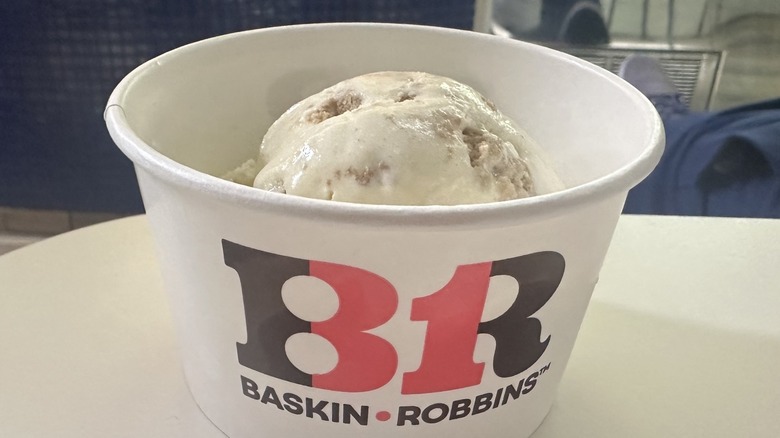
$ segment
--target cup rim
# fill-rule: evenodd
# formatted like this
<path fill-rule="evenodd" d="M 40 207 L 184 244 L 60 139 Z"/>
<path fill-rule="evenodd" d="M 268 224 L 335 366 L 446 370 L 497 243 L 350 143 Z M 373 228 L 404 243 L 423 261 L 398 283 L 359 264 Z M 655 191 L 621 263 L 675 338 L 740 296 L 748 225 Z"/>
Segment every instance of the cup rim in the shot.
<path fill-rule="evenodd" d="M 110 96 L 104 114 L 108 130 L 117 146 L 134 164 L 157 178 L 179 187 L 193 190 L 213 199 L 267 212 L 301 218 L 315 218 L 319 221 L 377 226 L 396 226 L 420 228 L 501 226 L 563 214 L 567 210 L 586 204 L 592 204 L 621 192 L 626 192 L 646 177 L 660 161 L 665 141 L 663 125 L 655 108 L 649 100 L 626 81 L 599 67 L 570 55 L 538 45 L 488 34 L 431 26 L 383 23 L 316 23 L 265 28 L 226 34 L 191 43 L 162 54 L 138 66 L 120 81 Z M 405 205 L 364 204 L 315 199 L 292 195 L 269 192 L 235 183 L 190 168 L 160 153 L 135 134 L 124 113 L 123 103 L 132 84 L 165 58 L 200 49 L 205 46 L 219 44 L 227 40 L 258 34 L 269 34 L 289 32 L 321 32 L 340 28 L 347 29 L 436 33 L 453 37 L 465 37 L 479 39 L 486 43 L 524 46 L 526 51 L 534 51 L 572 63 L 610 81 L 631 99 L 645 116 L 643 120 L 649 133 L 641 153 L 635 159 L 612 172 L 594 180 L 556 192 L 515 200 L 475 204 L 418 206 Z"/>

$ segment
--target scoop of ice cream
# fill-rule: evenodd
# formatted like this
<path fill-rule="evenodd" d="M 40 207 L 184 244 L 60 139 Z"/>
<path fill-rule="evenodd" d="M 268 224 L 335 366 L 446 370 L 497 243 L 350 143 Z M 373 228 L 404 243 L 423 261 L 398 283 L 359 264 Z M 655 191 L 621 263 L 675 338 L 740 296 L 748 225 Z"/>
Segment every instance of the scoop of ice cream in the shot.
<path fill-rule="evenodd" d="M 516 124 L 497 110 L 494 104 L 469 86 L 444 77 L 418 72 L 381 72 L 360 76 L 341 82 L 299 102 L 282 115 L 269 129 L 262 142 L 256 164 L 259 170 L 253 182 L 255 188 L 313 198 L 362 203 L 420 205 L 447 205 L 499 201 L 526 197 L 560 188 L 560 182 L 539 157 L 537 146 Z M 234 179 L 247 181 L 252 172 L 250 164 L 234 171 Z"/>

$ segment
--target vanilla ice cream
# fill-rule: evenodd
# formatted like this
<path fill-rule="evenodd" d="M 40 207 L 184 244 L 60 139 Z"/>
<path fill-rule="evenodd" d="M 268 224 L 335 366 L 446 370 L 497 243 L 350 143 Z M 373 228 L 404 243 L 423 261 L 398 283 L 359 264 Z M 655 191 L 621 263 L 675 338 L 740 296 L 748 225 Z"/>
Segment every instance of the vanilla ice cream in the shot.
<path fill-rule="evenodd" d="M 418 72 L 378 72 L 345 80 L 297 103 L 272 124 L 262 141 L 257 159 L 249 161 L 224 177 L 260 189 L 313 198 L 360 203 L 418 205 L 443 205 L 479 203 L 517 199 L 562 189 L 563 185 L 542 157 L 542 153 L 532 139 L 511 120 L 498 111 L 493 103 L 469 86 L 444 77 Z"/>

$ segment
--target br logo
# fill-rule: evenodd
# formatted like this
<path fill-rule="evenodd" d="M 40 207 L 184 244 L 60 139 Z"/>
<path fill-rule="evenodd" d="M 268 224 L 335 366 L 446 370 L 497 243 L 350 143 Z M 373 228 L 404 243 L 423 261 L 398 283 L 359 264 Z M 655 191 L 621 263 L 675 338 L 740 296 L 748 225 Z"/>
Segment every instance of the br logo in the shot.
<path fill-rule="evenodd" d="M 237 343 L 238 360 L 241 365 L 276 378 L 312 387 L 344 392 L 364 392 L 383 387 L 397 374 L 398 354 L 391 342 L 367 332 L 384 324 L 394 315 L 398 306 L 398 296 L 393 284 L 377 274 L 352 266 L 300 259 L 269 253 L 223 240 L 224 262 L 238 273 L 242 289 L 247 331 L 246 344 Z M 531 316 L 545 305 L 555 292 L 563 276 L 565 261 L 558 252 L 540 252 L 508 259 L 458 266 L 449 282 L 441 289 L 412 301 L 411 321 L 427 321 L 422 359 L 418 369 L 402 373 L 402 394 L 432 393 L 473 386 L 481 382 L 486 363 L 475 363 L 473 359 L 478 334 L 486 334 L 495 338 L 495 351 L 492 364 L 493 371 L 500 377 L 513 377 L 530 368 L 546 350 L 551 337 L 541 340 L 541 322 Z M 329 284 L 338 296 L 338 310 L 330 319 L 318 322 L 305 321 L 293 314 L 283 303 L 282 288 L 287 280 L 298 276 L 313 276 Z M 286 340 L 298 333 L 317 334 L 331 343 L 338 355 L 336 367 L 324 374 L 308 374 L 295 367 L 285 352 Z M 481 322 L 491 276 L 512 276 L 520 286 L 518 296 L 505 313 L 489 321 Z"/>

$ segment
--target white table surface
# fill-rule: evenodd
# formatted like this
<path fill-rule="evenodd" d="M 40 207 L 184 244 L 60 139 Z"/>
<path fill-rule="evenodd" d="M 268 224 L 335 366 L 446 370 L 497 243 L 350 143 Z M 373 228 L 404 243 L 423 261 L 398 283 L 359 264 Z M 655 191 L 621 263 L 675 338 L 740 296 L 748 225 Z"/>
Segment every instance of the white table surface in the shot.
<path fill-rule="evenodd" d="M 533 438 L 572 437 L 773 437 L 780 437 L 780 220 L 622 216 L 553 410 Z M 24 248 L 0 257 L 0 437 L 53 437 L 72 438 L 111 437 L 225 437 L 199 412 L 188 391 L 180 368 L 171 324 L 146 220 L 139 216 L 77 230 Z"/>

